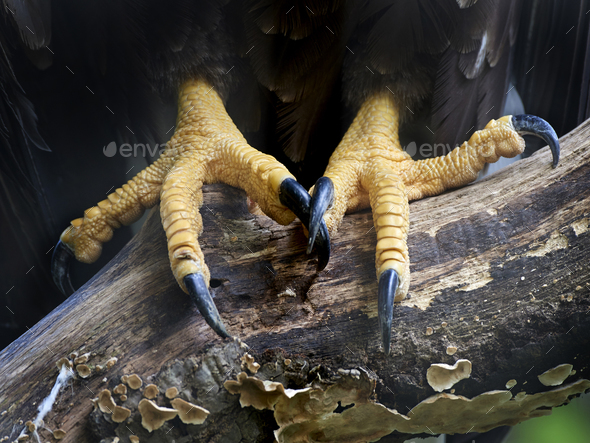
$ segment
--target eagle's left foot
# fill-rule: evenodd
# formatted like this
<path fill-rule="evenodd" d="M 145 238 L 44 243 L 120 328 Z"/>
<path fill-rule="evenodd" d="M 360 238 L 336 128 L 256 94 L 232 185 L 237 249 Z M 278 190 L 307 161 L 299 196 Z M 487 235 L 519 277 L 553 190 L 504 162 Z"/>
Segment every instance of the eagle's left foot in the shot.
<path fill-rule="evenodd" d="M 526 115 L 506 116 L 489 122 L 485 129 L 475 132 L 467 142 L 444 157 L 415 161 L 401 148 L 398 135 L 399 111 L 391 93 L 374 95 L 363 104 L 351 126 L 332 155 L 325 173 L 312 190 L 311 221 L 309 247 L 313 246 L 315 230 L 314 226 L 323 216 L 331 235 L 337 230 L 345 213 L 371 206 L 377 239 L 376 252 L 376 267 L 378 282 L 378 318 L 385 352 L 389 353 L 394 300 L 401 301 L 407 294 L 410 280 L 408 248 L 406 242 L 409 224 L 409 210 L 408 201 L 439 194 L 448 189 L 464 185 L 476 179 L 478 173 L 486 163 L 494 163 L 501 157 L 513 157 L 523 152 L 525 143 L 519 134 L 537 135 L 549 143 L 553 156 L 553 168 L 557 165 L 559 158 L 559 145 L 556 134 L 548 123 L 538 117 Z"/>

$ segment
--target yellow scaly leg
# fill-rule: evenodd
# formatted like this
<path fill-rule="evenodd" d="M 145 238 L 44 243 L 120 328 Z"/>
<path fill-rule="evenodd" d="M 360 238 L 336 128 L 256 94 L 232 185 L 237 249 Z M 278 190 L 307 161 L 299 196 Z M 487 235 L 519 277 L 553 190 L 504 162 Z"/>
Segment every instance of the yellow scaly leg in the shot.
<path fill-rule="evenodd" d="M 408 292 L 410 280 L 408 251 L 406 242 L 409 225 L 409 201 L 441 193 L 447 189 L 464 185 L 474 180 L 485 163 L 495 162 L 501 157 L 513 157 L 523 152 L 525 144 L 519 133 L 537 135 L 546 140 L 552 148 L 555 167 L 559 157 L 559 146 L 555 133 L 547 123 L 534 116 L 508 116 L 489 122 L 485 129 L 475 132 L 469 140 L 446 156 L 414 162 L 409 155 L 402 150 L 398 136 L 399 110 L 393 96 L 388 91 L 371 97 L 362 105 L 355 119 L 330 159 L 329 164 L 324 174 L 312 190 L 311 216 L 312 222 L 323 215 L 331 235 L 337 230 L 345 213 L 371 206 L 377 238 L 376 255 L 376 270 L 379 283 L 378 304 L 378 315 L 385 353 L 389 353 L 393 302 L 402 300 Z M 309 245 L 313 245 L 315 233 L 310 230 Z"/>
<path fill-rule="evenodd" d="M 288 224 L 298 215 L 305 224 L 308 220 L 310 196 L 294 179 L 287 169 L 273 157 L 262 153 L 249 146 L 228 115 L 220 98 L 210 85 L 202 81 L 193 80 L 183 85 L 180 92 L 176 131 L 160 159 L 137 175 L 125 185 L 96 206 L 86 211 L 84 218 L 74 220 L 61 236 L 53 261 L 54 278 L 62 290 L 68 291 L 67 259 L 73 254 L 78 260 L 89 263 L 97 259 L 100 254 L 103 242 L 110 240 L 114 229 L 131 223 L 138 219 L 146 208 L 153 206 L 161 199 L 161 219 L 167 236 L 169 256 L 173 273 L 180 287 L 191 296 L 210 326 L 222 337 L 229 336 L 208 291 L 210 275 L 198 242 L 203 226 L 198 210 L 202 204 L 202 184 L 221 182 L 244 189 L 266 214 L 281 224 Z M 322 248 L 319 267 L 324 267 L 329 256 L 329 241 L 325 224 L 321 236 Z"/>

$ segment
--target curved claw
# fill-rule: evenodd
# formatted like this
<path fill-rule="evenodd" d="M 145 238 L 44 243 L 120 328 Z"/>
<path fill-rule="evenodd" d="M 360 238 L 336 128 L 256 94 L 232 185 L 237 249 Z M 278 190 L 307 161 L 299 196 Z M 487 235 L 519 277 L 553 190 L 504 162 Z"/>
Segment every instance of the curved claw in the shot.
<path fill-rule="evenodd" d="M 381 275 L 379 279 L 378 294 L 378 311 L 379 327 L 381 331 L 383 347 L 386 354 L 388 355 L 390 351 L 391 333 L 391 328 L 393 316 L 394 297 L 399 284 L 399 277 L 396 271 L 392 269 L 386 269 Z"/>
<path fill-rule="evenodd" d="M 64 295 L 68 296 L 75 292 L 69 276 L 69 271 L 71 260 L 73 259 L 74 255 L 73 251 L 60 240 L 59 240 L 52 255 L 51 264 L 51 271 L 54 282 L 58 288 Z"/>
<path fill-rule="evenodd" d="M 332 204 L 334 196 L 334 186 L 332 180 L 327 177 L 320 177 L 315 184 L 313 194 L 311 198 L 310 209 L 310 219 L 308 229 L 309 233 L 307 253 L 310 254 L 312 250 L 317 234 L 320 228 L 323 217 L 328 207 Z"/>
<path fill-rule="evenodd" d="M 205 283 L 203 276 L 197 273 L 193 273 L 184 277 L 183 281 L 191 298 L 196 305 L 199 311 L 209 325 L 220 337 L 225 338 L 231 337 L 224 326 L 217 309 Z"/>
<path fill-rule="evenodd" d="M 534 135 L 544 140 L 549 146 L 551 150 L 553 158 L 552 168 L 554 168 L 558 165 L 560 154 L 560 147 L 557 135 L 549 123 L 537 116 L 526 114 L 522 114 L 520 115 L 512 116 L 512 123 L 516 131 L 521 135 Z"/>
<path fill-rule="evenodd" d="M 281 183 L 279 191 L 279 198 L 282 204 L 289 208 L 301 221 L 309 230 L 310 212 L 311 196 L 298 182 L 291 178 L 287 178 Z M 330 240 L 328 230 L 326 225 L 322 218 L 317 236 L 318 254 L 318 272 L 326 267 L 330 257 Z"/>

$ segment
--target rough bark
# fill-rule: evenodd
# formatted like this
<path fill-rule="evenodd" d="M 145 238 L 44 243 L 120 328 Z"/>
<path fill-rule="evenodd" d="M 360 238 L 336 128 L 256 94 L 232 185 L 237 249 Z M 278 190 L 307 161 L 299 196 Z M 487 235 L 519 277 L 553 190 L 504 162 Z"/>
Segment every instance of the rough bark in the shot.
<path fill-rule="evenodd" d="M 410 252 L 412 277 L 410 297 L 395 307 L 391 356 L 384 355 L 377 326 L 374 258 L 375 238 L 370 211 L 348 215 L 333 240 L 332 257 L 327 269 L 317 275 L 314 257 L 305 256 L 305 236 L 298 221 L 284 228 L 265 217 L 249 214 L 244 192 L 219 184 L 204 187 L 202 247 L 211 272 L 212 292 L 229 332 L 247 344 L 249 353 L 263 366 L 257 377 L 278 381 L 291 388 L 301 388 L 310 383 L 324 387 L 343 379 L 337 369 L 356 369 L 377 385 L 371 399 L 403 413 L 434 394 L 425 377 L 431 363 L 453 363 L 459 359 L 469 359 L 474 367 L 470 378 L 455 384 L 455 393 L 470 398 L 487 391 L 503 389 L 510 378 L 518 381 L 515 392 L 535 393 L 550 390 L 539 382 L 537 375 L 562 363 L 572 363 L 576 372 L 567 382 L 590 377 L 588 347 L 590 340 L 590 229 L 590 120 L 562 139 L 562 160 L 557 169 L 551 169 L 548 149 L 516 163 L 481 182 L 411 204 Z M 168 264 L 164 233 L 155 207 L 142 231 L 94 278 L 0 354 L 0 412 L 0 434 L 15 440 L 25 421 L 35 419 L 39 403 L 48 395 L 57 377 L 56 360 L 75 351 L 92 353 L 89 364 L 94 373 L 87 379 L 75 378 L 44 420 L 48 427 L 65 429 L 67 442 L 92 442 L 117 435 L 126 443 L 131 432 L 148 441 L 137 410 L 141 392 L 130 390 L 127 402 L 115 401 L 133 411 L 129 420 L 122 424 L 113 423 L 108 415 L 94 411 L 91 401 L 104 388 L 114 389 L 122 375 L 134 373 L 164 389 L 179 386 L 180 396 L 212 412 L 203 425 L 185 425 L 177 418 L 149 436 L 155 441 L 272 441 L 272 431 L 277 428 L 272 412 L 240 407 L 237 396 L 228 393 L 222 382 L 236 379 L 245 345 L 216 337 L 175 282 Z M 111 369 L 96 369 L 113 356 L 119 360 Z M 382 441 L 401 441 L 411 436 L 395 434 Z M 447 346 L 458 347 L 455 355 L 447 355 Z M 170 407 L 161 394 L 157 403 Z"/>

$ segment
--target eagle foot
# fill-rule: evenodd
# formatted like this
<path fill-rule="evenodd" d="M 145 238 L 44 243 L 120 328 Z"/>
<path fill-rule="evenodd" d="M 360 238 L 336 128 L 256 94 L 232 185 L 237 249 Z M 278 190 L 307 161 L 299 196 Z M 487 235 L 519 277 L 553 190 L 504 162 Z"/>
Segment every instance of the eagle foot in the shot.
<path fill-rule="evenodd" d="M 221 100 L 213 88 L 201 81 L 188 81 L 181 89 L 179 101 L 179 113 L 176 130 L 166 149 L 159 159 L 97 205 L 87 210 L 84 217 L 72 221 L 70 227 L 63 232 L 52 259 L 52 271 L 56 285 L 65 293 L 73 292 L 68 273 L 69 263 L 72 258 L 88 263 L 95 261 L 100 254 L 104 242 L 109 241 L 115 228 L 135 222 L 141 216 L 145 209 L 155 205 L 159 199 L 162 223 L 167 235 L 168 250 L 172 271 L 180 287 L 189 294 L 212 329 L 222 337 L 229 337 L 208 289 L 210 274 L 198 242 L 203 226 L 199 208 L 203 205 L 202 190 L 203 183 L 223 182 L 243 189 L 252 200 L 256 201 L 263 212 L 281 224 L 289 224 L 297 215 L 309 230 L 311 196 L 274 157 L 262 153 L 249 146 L 226 112 Z M 315 228 L 319 255 L 318 268 L 323 269 L 329 260 L 330 244 L 327 227 L 320 217 Z"/>
<path fill-rule="evenodd" d="M 312 200 L 322 200 L 314 205 L 324 212 L 323 216 L 331 236 L 335 233 L 345 214 L 371 206 L 377 239 L 376 254 L 376 270 L 379 283 L 378 294 L 378 317 L 384 351 L 389 354 L 394 301 L 401 301 L 407 295 L 410 279 L 407 237 L 409 225 L 409 201 L 439 194 L 448 189 L 465 185 L 474 180 L 485 164 L 495 162 L 501 157 L 513 157 L 523 152 L 525 143 L 520 135 L 530 134 L 543 138 L 548 144 L 553 155 L 553 168 L 557 165 L 559 158 L 559 145 L 556 134 L 548 123 L 538 117 L 526 115 L 506 116 L 496 120 L 491 120 L 485 128 L 474 133 L 469 140 L 446 156 L 423 160 L 415 161 L 401 148 L 398 135 L 399 109 L 390 93 L 376 95 L 365 101 L 347 132 L 331 157 L 324 175 L 310 191 L 313 195 Z M 312 209 L 312 219 L 319 219 L 319 214 Z M 310 230 L 309 244 L 313 246 L 313 236 Z"/>

